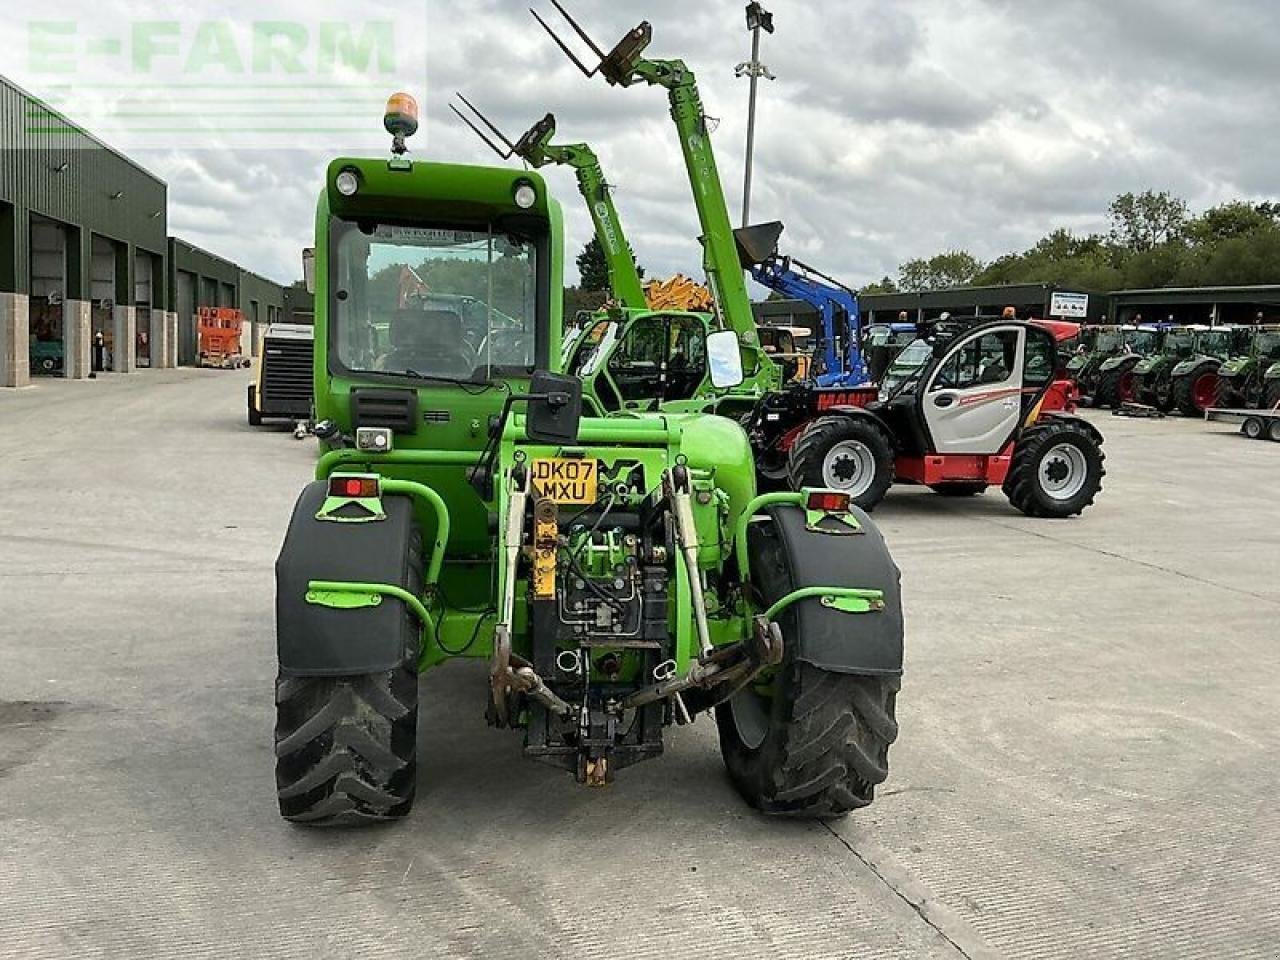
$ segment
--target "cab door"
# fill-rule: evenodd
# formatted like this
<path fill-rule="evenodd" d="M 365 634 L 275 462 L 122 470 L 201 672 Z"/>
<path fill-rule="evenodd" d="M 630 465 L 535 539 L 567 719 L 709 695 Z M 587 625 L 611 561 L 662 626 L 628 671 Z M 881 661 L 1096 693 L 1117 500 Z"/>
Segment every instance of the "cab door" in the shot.
<path fill-rule="evenodd" d="M 983 327 L 956 338 L 927 377 L 919 397 L 922 417 L 932 442 L 932 451 L 943 454 L 988 455 L 998 453 L 1014 433 L 1022 415 L 1022 401 L 1026 329 L 1016 325 Z"/>

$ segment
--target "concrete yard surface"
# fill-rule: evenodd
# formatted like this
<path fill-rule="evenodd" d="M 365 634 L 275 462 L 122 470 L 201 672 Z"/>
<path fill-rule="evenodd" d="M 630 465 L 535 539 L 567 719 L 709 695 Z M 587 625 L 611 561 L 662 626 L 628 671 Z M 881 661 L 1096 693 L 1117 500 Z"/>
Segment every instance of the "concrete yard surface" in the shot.
<path fill-rule="evenodd" d="M 709 720 L 669 732 L 666 756 L 623 771 L 611 788 L 594 791 L 520 757 L 520 734 L 486 728 L 484 664 L 451 665 L 423 679 L 418 804 L 407 821 L 374 829 L 309 831 L 280 820 L 272 780 L 273 566 L 294 498 L 311 473 L 316 441 L 244 424 L 244 374 L 207 370 L 160 370 L 83 382 L 49 381 L 0 395 L 0 953 L 3 958 L 341 957 L 1267 958 L 1280 954 L 1280 495 L 1280 444 L 1245 441 L 1229 427 L 1184 420 L 1134 421 L 1089 412 L 1107 436 L 1108 476 L 1097 506 L 1075 521 L 1036 521 L 1017 514 L 996 490 L 968 502 L 898 487 L 875 514 L 903 571 L 908 654 L 889 780 L 870 809 L 830 825 L 767 820 L 745 807 L 727 780 Z"/>

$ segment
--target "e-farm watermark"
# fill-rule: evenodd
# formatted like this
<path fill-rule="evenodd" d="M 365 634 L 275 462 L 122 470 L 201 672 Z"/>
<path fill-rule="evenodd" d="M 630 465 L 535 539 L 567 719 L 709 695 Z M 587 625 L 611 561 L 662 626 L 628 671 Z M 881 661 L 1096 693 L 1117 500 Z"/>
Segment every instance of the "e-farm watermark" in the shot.
<path fill-rule="evenodd" d="M 326 146 L 378 135 L 382 104 L 389 93 L 402 88 L 421 90 L 425 87 L 425 1 L 399 5 L 395 15 L 351 16 L 351 4 L 310 0 L 300 18 L 140 18 L 126 21 L 92 12 L 85 17 L 26 21 L 26 80 L 42 103 L 32 103 L 26 118 L 29 133 L 56 134 L 76 123 L 124 148 L 173 146 L 177 136 L 188 146 L 308 146 L 324 136 Z M 414 9 L 418 16 L 404 17 L 404 5 Z"/>

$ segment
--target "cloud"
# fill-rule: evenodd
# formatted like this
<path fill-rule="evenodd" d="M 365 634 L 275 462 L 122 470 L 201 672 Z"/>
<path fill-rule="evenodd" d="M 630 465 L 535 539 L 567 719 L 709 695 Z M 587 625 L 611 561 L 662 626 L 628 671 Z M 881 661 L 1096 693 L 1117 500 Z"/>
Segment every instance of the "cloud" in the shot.
<path fill-rule="evenodd" d="M 1058 225 L 1081 231 L 1103 229 L 1108 201 L 1122 190 L 1172 189 L 1197 208 L 1235 197 L 1265 199 L 1275 195 L 1273 165 L 1280 141 L 1272 93 L 1280 67 L 1280 7 L 1266 0 L 1109 0 L 921 0 L 892 4 L 869 0 L 804 5 L 765 2 L 774 12 L 778 31 L 763 38 L 762 58 L 778 76 L 761 82 L 752 219 L 783 219 L 786 249 L 855 285 L 895 271 L 903 260 L 960 246 L 985 259 L 1029 245 Z M 411 87 L 423 100 L 425 127 L 414 146 L 419 156 L 483 163 L 499 162 L 446 109 L 452 91 L 461 90 L 513 135 L 552 110 L 564 140 L 589 142 L 599 152 L 632 244 L 652 276 L 700 272 L 699 225 L 662 89 L 614 89 L 580 75 L 527 15 L 525 4 L 498 0 L 375 0 L 359 8 L 363 17 L 395 16 L 402 25 L 396 72 L 367 81 L 368 102 L 351 106 L 352 134 L 308 137 L 288 147 L 241 145 L 214 125 L 196 135 L 179 131 L 161 148 L 130 152 L 170 183 L 170 230 L 281 281 L 298 276 L 299 250 L 310 241 L 315 197 L 328 156 L 357 150 L 380 156 L 387 149 L 376 109 L 392 86 Z M 740 0 L 646 0 L 642 12 L 601 0 L 566 0 L 604 47 L 644 16 L 654 23 L 653 57 L 683 57 L 699 77 L 707 113 L 719 120 L 713 138 L 733 220 L 740 209 L 747 86 L 733 71 L 750 53 Z M 546 171 L 567 212 L 569 263 L 592 229 L 569 171 Z M 142 2 L 62 0 L 70 15 L 146 18 L 161 6 Z M 183 7 L 184 22 L 227 16 L 232 4 L 194 0 Z M 315 17 L 313 0 L 277 0 L 271 16 Z M 15 79 L 38 92 L 45 79 L 18 71 Z M 327 105 L 307 100 L 288 108 L 321 113 Z M 554 9 L 534 0 L 555 24 Z"/>

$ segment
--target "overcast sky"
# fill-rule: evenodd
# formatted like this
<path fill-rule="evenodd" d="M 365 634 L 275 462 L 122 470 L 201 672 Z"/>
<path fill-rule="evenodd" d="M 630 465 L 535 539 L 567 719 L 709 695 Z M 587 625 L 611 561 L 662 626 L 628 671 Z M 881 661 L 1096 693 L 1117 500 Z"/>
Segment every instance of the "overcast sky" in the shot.
<path fill-rule="evenodd" d="M 764 38 L 762 59 L 778 77 L 761 83 L 752 220 L 782 219 L 785 249 L 855 285 L 893 274 L 903 260 L 961 246 L 986 259 L 1027 246 L 1057 225 L 1083 232 L 1103 229 L 1109 199 L 1123 190 L 1169 189 L 1198 209 L 1231 198 L 1276 199 L 1279 134 L 1275 80 L 1280 62 L 1280 4 L 1272 0 L 846 0 L 802 3 L 768 0 L 778 31 Z M 120 38 L 128 66 L 102 55 L 39 59 L 6 58 L 5 72 L 33 92 L 48 97 L 169 182 L 169 230 L 281 282 L 294 279 L 313 228 L 314 199 L 327 158 L 350 151 L 384 155 L 388 139 L 380 130 L 381 102 L 391 89 L 408 88 L 422 103 L 425 129 L 410 143 L 417 158 L 498 162 L 447 110 L 448 97 L 458 88 L 514 134 L 547 111 L 557 113 L 562 140 L 591 142 L 601 157 L 632 245 L 652 277 L 700 270 L 696 217 L 662 90 L 643 87 L 621 90 L 580 76 L 528 17 L 526 0 L 403 0 L 248 2 L 189 0 L 180 12 L 143 0 L 54 0 L 40 15 L 75 25 L 67 44 L 107 35 Z M 712 136 L 734 221 L 740 208 L 748 83 L 733 72 L 750 51 L 740 0 L 565 0 L 606 48 L 643 17 L 655 24 L 651 56 L 683 58 L 698 73 L 708 113 L 720 121 Z M 367 23 L 393 19 L 399 23 L 393 56 L 362 71 L 325 74 L 316 57 L 323 21 Z M 301 75 L 253 71 L 251 20 L 269 17 L 300 25 L 308 43 Z M 570 263 L 592 229 L 567 170 L 546 172 L 568 213 Z M 143 132 L 119 91 L 181 117 L 172 133 Z M 10 10 L 0 34 L 5 50 L 29 49 L 29 4 L 0 0 Z M 278 107 L 303 134 L 267 135 L 244 118 Z M 177 16 L 176 27 L 143 27 L 155 50 L 139 67 L 137 25 Z M 213 45 L 220 22 L 229 24 L 235 51 Z M 204 28 L 203 63 L 191 61 Z"/>

